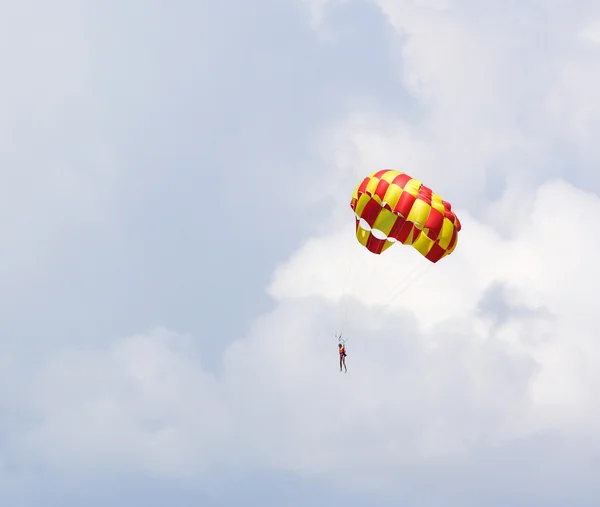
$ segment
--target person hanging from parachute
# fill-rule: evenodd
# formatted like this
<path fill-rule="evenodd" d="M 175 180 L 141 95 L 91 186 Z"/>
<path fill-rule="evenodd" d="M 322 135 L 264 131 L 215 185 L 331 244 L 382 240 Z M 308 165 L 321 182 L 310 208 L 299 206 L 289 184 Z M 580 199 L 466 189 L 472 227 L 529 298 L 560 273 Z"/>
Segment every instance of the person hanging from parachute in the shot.
<path fill-rule="evenodd" d="M 339 357 L 340 373 L 342 370 L 342 365 L 344 369 L 345 374 L 346 372 L 347 374 L 346 358 L 345 360 L 347 353 L 346 355 L 345 346 L 341 343 L 338 344 L 339 350 Z"/>
<path fill-rule="evenodd" d="M 342 371 L 342 367 L 344 368 L 344 372 L 347 373 L 347 368 L 345 359 L 347 355 L 346 353 L 345 344 L 345 340 L 342 339 L 342 335 L 340 333 L 339 337 L 336 332 L 336 338 L 338 339 L 338 343 L 339 361 L 340 372 Z"/>

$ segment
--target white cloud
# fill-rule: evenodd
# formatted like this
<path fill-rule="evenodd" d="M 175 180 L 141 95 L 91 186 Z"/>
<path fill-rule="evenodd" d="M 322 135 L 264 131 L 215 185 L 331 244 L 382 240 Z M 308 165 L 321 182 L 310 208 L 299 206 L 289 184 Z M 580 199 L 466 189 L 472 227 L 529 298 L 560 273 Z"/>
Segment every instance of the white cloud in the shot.
<path fill-rule="evenodd" d="M 85 11 L 72 2 L 62 2 L 32 7 L 31 2 L 3 2 L 0 6 L 0 30 L 3 43 L 0 47 L 4 77 L 0 85 L 0 166 L 2 181 L 0 188 L 0 224 L 3 240 L 0 256 L 0 274 L 8 283 L 16 279 L 15 287 L 27 276 L 35 278 L 47 262 L 60 255 L 65 234 L 84 226 L 101 224 L 113 211 L 106 201 L 112 194 L 117 172 L 115 157 L 102 128 L 103 105 L 99 101 L 93 78 Z"/>
<path fill-rule="evenodd" d="M 600 182 L 595 170 L 600 154 L 595 140 L 600 133 L 600 113 L 595 90 L 600 89 L 600 61 L 597 50 L 581 42 L 580 31 L 589 29 L 589 19 L 599 15 L 597 2 L 581 2 L 576 9 L 563 9 L 545 2 L 530 2 L 511 9 L 499 4 L 454 2 L 435 7 L 424 2 L 379 0 L 375 2 L 398 33 L 397 46 L 402 82 L 421 106 L 423 114 L 417 119 L 392 117 L 390 112 L 359 108 L 323 139 L 323 145 L 337 146 L 330 154 L 332 165 L 363 174 L 372 169 L 391 166 L 416 175 L 426 182 L 434 182 L 439 192 L 464 206 L 486 209 L 490 196 L 496 197 L 504 184 L 520 188 L 520 196 L 528 195 L 549 176 L 562 176 L 598 190 Z"/>
<path fill-rule="evenodd" d="M 600 45 L 600 19 L 596 19 L 588 23 L 581 31 L 580 36 L 583 40 L 593 44 L 594 45 Z"/>
<path fill-rule="evenodd" d="M 259 319 L 249 335 L 226 350 L 223 373 L 217 377 L 203 373 L 190 338 L 161 330 L 115 342 L 104 351 L 67 351 L 56 354 L 34 378 L 25 403 L 34 409 L 36 423 L 15 441 L 34 461 L 67 471 L 105 468 L 117 471 L 131 467 L 155 474 L 180 475 L 199 480 L 215 466 L 237 474 L 254 467 L 290 470 L 305 475 L 338 476 L 358 487 L 376 486 L 387 491 L 402 473 L 428 466 L 447 467 L 450 460 L 468 468 L 480 450 L 514 443 L 546 431 L 586 439 L 587 453 L 598 448 L 598 405 L 594 398 L 600 382 L 595 365 L 600 356 L 593 325 L 595 317 L 594 288 L 600 278 L 595 257 L 596 239 L 580 249 L 563 241 L 557 233 L 568 228 L 570 238 L 584 237 L 600 214 L 600 199 L 557 180 L 538 189 L 532 212 L 515 223 L 515 236 L 507 240 L 463 212 L 465 226 L 458 249 L 398 298 L 386 313 L 363 312 L 349 330 L 348 375 L 337 372 L 334 331 L 344 279 L 339 268 L 351 257 L 353 244 L 335 234 L 315 239 L 279 269 L 270 289 L 279 302 L 277 309 Z M 492 320 L 497 304 L 482 313 L 483 293 L 499 284 L 504 286 L 505 320 Z M 377 258 L 386 277 L 396 278 L 405 268 L 386 254 Z M 360 292 L 353 293 L 357 300 L 367 302 Z"/>
<path fill-rule="evenodd" d="M 600 386 L 595 293 L 600 277 L 596 254 L 600 245 L 596 233 L 600 207 L 595 169 L 600 157 L 595 141 L 600 113 L 594 98 L 600 82 L 596 50 L 580 38 L 593 9 L 562 10 L 543 2 L 523 4 L 515 17 L 492 4 L 439 2 L 381 2 L 377 3 L 405 41 L 400 46 L 404 82 L 425 112 L 419 121 L 393 118 L 390 113 L 360 104 L 349 117 L 321 131 L 322 153 L 333 169 L 319 181 L 321 195 L 330 196 L 335 205 L 332 216 L 324 216 L 314 236 L 276 270 L 268 290 L 278 307 L 258 320 L 248 334 L 227 349 L 219 377 L 204 373 L 190 338 L 162 330 L 117 341 L 103 350 L 65 350 L 52 355 L 32 379 L 19 403 L 33 416 L 30 427 L 15 430 L 11 451 L 26 461 L 74 474 L 81 471 L 139 469 L 156 475 L 184 476 L 196 481 L 215 469 L 244 474 L 250 467 L 284 470 L 341 481 L 352 487 L 376 486 L 394 496 L 406 476 L 431 485 L 431 477 L 450 476 L 455 468 L 467 470 L 470 478 L 480 473 L 480 463 L 494 448 L 517 452 L 531 439 L 552 434 L 572 442 L 568 466 L 599 450 L 600 407 L 594 396 Z M 397 246 L 378 258 L 357 249 L 348 201 L 352 188 L 364 174 L 381 167 L 396 167 L 419 177 L 452 202 L 463 225 L 457 250 L 432 268 L 411 249 Z M 346 332 L 349 338 L 348 375 L 337 372 L 334 332 L 345 312 L 347 270 L 356 251 L 360 260 L 348 289 L 353 298 Z M 381 312 L 377 307 L 412 269 L 427 265 L 428 271 Z M 539 483 L 505 485 L 516 497 L 543 496 Z M 564 471 L 559 465 L 544 482 L 558 480 Z M 503 464 L 486 465 L 495 477 Z M 424 491 L 422 506 L 436 492 Z M 234 319 L 235 307 L 226 311 Z"/>
<path fill-rule="evenodd" d="M 193 466 L 208 462 L 214 455 L 214 449 L 228 432 L 228 419 L 223 412 L 218 385 L 211 375 L 202 372 L 189 338 L 162 330 L 157 330 L 148 334 L 135 336 L 113 343 L 105 350 L 66 350 L 55 354 L 33 378 L 29 395 L 34 418 L 40 422 L 18 437 L 17 443 L 33 462 L 49 463 L 53 468 L 73 471 L 113 474 L 132 469 L 144 470 L 151 474 L 184 475 L 199 473 Z"/>

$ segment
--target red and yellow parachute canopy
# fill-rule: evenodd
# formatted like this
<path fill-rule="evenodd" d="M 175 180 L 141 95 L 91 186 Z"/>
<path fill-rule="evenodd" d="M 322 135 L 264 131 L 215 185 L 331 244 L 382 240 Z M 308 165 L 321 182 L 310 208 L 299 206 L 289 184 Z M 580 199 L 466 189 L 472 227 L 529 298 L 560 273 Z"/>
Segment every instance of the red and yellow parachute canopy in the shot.
<path fill-rule="evenodd" d="M 373 173 L 364 178 L 354 191 L 350 204 L 356 215 L 356 235 L 359 242 L 373 253 L 380 254 L 396 242 L 412 246 L 422 255 L 434 263 L 453 252 L 457 243 L 458 232 L 461 228 L 460 221 L 451 209 L 451 205 L 419 181 L 404 173 L 388 169 L 384 169 Z"/>

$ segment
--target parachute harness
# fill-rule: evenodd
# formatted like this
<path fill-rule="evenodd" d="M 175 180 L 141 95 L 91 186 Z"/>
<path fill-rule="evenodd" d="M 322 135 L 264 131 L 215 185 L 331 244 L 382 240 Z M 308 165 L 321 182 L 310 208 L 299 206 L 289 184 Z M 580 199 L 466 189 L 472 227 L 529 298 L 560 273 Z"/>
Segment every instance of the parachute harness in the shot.
<path fill-rule="evenodd" d="M 335 335 L 338 340 L 338 344 L 341 344 L 344 348 L 345 350 L 346 344 L 347 339 L 342 338 L 342 336 L 340 333 L 339 336 L 336 332 L 336 335 Z"/>

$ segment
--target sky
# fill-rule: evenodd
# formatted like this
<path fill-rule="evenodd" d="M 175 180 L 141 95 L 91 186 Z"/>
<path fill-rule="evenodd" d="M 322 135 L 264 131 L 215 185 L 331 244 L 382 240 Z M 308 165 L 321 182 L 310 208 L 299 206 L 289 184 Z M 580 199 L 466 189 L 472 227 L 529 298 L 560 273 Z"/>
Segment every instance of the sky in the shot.
<path fill-rule="evenodd" d="M 0 288 L 0 504 L 13 507 L 128 506 L 343 506 L 471 507 L 485 506 L 593 507 L 600 503 L 600 381 L 597 303 L 600 202 L 600 4 L 594 1 L 530 0 L 254 0 L 161 2 L 134 0 L 5 0 L 0 3 Z M 371 255 L 356 242 L 350 196 L 362 177 L 383 167 L 411 173 L 451 203 L 463 226 L 455 253 L 434 265 L 398 244 L 380 256 Z M 348 374 L 338 372 L 336 330 L 347 338 Z"/>

